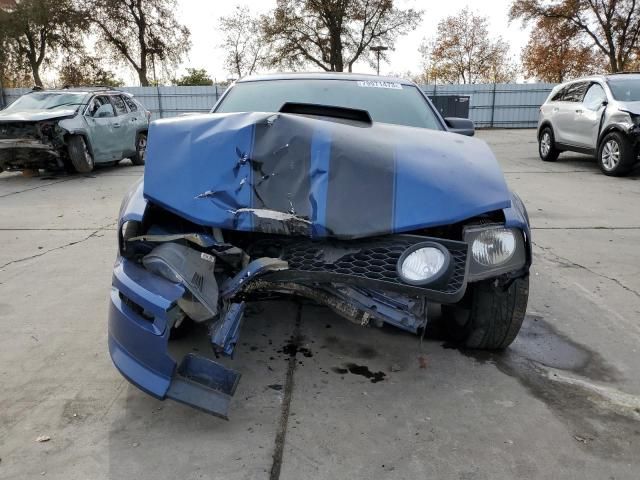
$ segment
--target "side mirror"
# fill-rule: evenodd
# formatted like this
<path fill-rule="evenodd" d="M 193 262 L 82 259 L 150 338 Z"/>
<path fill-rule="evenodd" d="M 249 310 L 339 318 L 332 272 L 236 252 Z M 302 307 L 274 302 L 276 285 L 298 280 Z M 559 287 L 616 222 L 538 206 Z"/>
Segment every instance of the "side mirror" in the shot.
<path fill-rule="evenodd" d="M 467 136 L 475 136 L 475 126 L 473 121 L 469 119 L 464 118 L 452 117 L 448 117 L 444 119 L 449 131 L 453 133 L 456 133 Z"/>

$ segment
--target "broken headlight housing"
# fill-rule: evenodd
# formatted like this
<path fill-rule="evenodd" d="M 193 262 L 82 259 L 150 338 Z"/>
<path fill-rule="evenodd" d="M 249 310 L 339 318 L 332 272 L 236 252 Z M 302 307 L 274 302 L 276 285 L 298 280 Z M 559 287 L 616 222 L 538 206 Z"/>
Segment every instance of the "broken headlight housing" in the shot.
<path fill-rule="evenodd" d="M 120 251 L 120 255 L 127 257 L 127 242 L 129 239 L 139 235 L 142 229 L 142 223 L 134 220 L 128 220 L 130 221 L 125 221 L 121 224 L 118 232 L 118 236 Z"/>
<path fill-rule="evenodd" d="M 523 235 L 520 229 L 506 228 L 502 225 L 484 225 L 480 226 L 472 226 L 464 228 L 464 240 L 470 245 L 469 274 L 469 281 L 480 280 L 519 269 L 524 266 L 526 259 L 526 252 Z"/>

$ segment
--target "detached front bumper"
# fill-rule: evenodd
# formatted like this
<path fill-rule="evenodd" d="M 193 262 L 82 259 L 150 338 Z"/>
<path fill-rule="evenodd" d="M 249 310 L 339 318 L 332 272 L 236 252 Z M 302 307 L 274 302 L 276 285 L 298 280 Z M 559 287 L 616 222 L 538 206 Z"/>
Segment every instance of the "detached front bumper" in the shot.
<path fill-rule="evenodd" d="M 109 312 L 109 350 L 113 363 L 124 377 L 143 391 L 159 399 L 170 398 L 226 419 L 230 401 L 240 377 L 238 373 L 206 358 L 190 354 L 186 356 L 178 366 L 168 352 L 168 339 L 176 312 L 175 303 L 184 293 L 184 288 L 152 274 L 126 259 L 119 258 L 114 269 Z"/>
<path fill-rule="evenodd" d="M 45 167 L 52 165 L 59 167 L 63 166 L 59 151 L 52 145 L 40 141 L 36 139 L 31 139 L 27 138 L 23 139 L 0 139 L 0 167 L 7 168 L 21 168 L 41 166 Z"/>

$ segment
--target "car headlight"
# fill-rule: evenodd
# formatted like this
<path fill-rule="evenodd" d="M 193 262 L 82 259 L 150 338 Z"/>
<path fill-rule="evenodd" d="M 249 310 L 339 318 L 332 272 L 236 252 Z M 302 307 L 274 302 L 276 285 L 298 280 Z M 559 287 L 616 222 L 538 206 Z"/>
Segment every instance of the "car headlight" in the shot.
<path fill-rule="evenodd" d="M 518 229 L 512 229 L 499 225 L 467 227 L 464 230 L 464 239 L 470 246 L 471 253 L 470 257 L 469 280 L 478 280 L 499 274 L 519 269 L 526 263 L 526 254 L 522 232 Z"/>
<path fill-rule="evenodd" d="M 449 251 L 442 246 L 434 242 L 424 242 L 413 246 L 404 252 L 399 259 L 397 266 L 398 274 L 405 283 L 416 285 L 428 285 L 435 284 L 448 279 L 452 271 L 453 265 Z"/>
<path fill-rule="evenodd" d="M 484 230 L 475 238 L 471 246 L 472 255 L 475 261 L 484 266 L 494 266 L 503 264 L 511 258 L 515 252 L 516 244 L 515 237 L 512 231 L 507 229 L 498 229 Z"/>

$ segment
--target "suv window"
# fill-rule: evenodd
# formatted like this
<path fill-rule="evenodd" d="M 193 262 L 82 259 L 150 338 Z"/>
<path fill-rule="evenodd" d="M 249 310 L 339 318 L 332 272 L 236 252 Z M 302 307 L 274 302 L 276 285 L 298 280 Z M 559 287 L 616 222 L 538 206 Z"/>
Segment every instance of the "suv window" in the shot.
<path fill-rule="evenodd" d="M 562 100 L 568 102 L 582 102 L 589 84 L 588 82 L 576 82 L 567 86 L 564 94 Z"/>
<path fill-rule="evenodd" d="M 113 102 L 116 112 L 116 116 L 127 114 L 128 112 L 125 104 L 121 96 L 119 95 L 112 95 L 111 98 Z"/>
<path fill-rule="evenodd" d="M 562 101 L 562 100 L 567 89 L 567 87 L 562 87 L 564 88 L 561 88 L 555 93 L 551 99 L 551 101 Z"/>
<path fill-rule="evenodd" d="M 122 97 L 129 108 L 130 112 L 134 112 L 138 110 L 138 108 L 135 102 L 131 99 L 128 97 L 124 96 Z"/>
<path fill-rule="evenodd" d="M 91 117 L 96 118 L 112 117 L 116 115 L 115 114 L 112 104 L 107 96 L 95 96 L 89 104 L 86 114 Z"/>
<path fill-rule="evenodd" d="M 601 85 L 596 83 L 592 84 L 584 97 L 583 103 L 585 107 L 590 110 L 596 111 L 602 106 L 603 102 L 607 100 L 606 94 L 604 90 Z"/>

